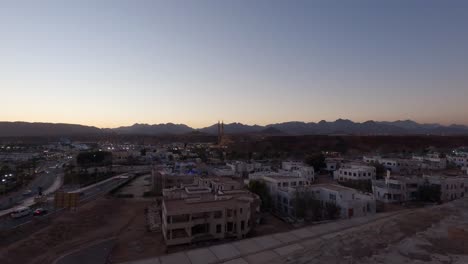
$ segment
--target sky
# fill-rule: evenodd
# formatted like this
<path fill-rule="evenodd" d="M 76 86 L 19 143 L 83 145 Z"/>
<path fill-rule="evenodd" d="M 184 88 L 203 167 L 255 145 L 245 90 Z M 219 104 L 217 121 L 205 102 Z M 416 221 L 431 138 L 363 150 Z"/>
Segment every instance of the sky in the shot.
<path fill-rule="evenodd" d="M 314 122 L 344 118 L 359 122 L 370 120 L 387 121 L 410 119 L 423 123 L 468 124 L 468 1 L 307 1 L 213 0 L 123 1 L 119 0 L 41 1 L 6 0 L 0 3 L 0 121 L 61 122 L 105 127 L 115 127 L 137 123 L 182 123 L 195 127 L 209 126 L 219 120 L 261 125 L 289 121 Z"/>

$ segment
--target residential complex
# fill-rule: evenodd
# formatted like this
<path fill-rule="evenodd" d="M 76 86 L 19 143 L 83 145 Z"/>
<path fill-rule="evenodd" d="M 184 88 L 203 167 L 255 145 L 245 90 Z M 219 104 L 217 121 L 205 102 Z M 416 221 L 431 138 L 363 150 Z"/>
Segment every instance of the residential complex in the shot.
<path fill-rule="evenodd" d="M 459 167 L 468 167 L 468 155 L 466 154 L 460 154 L 456 155 L 449 155 L 447 156 L 447 160 L 451 163 L 452 163 Z"/>
<path fill-rule="evenodd" d="M 376 168 L 373 166 L 362 165 L 354 164 L 344 164 L 346 165 L 342 165 L 339 169 L 334 171 L 333 176 L 334 174 L 334 180 L 338 181 L 359 180 L 370 180 L 375 179 L 376 175 Z"/>
<path fill-rule="evenodd" d="M 388 176 L 383 180 L 372 180 L 372 189 L 374 196 L 376 200 L 385 203 L 389 203 L 416 200 L 419 186 L 422 184 L 422 179 L 419 177 Z"/>
<path fill-rule="evenodd" d="M 298 192 L 301 193 L 309 193 L 316 199 L 320 201 L 323 205 L 327 203 L 332 203 L 338 206 L 340 210 L 339 215 L 340 218 L 350 218 L 368 215 L 376 213 L 376 206 L 374 197 L 370 194 L 360 192 L 354 189 L 334 184 L 317 184 L 315 185 L 311 185 L 279 188 L 277 194 L 276 200 L 277 206 L 279 212 L 292 218 L 296 218 L 296 209 L 294 204 L 294 200 Z"/>
<path fill-rule="evenodd" d="M 452 176 L 442 175 L 433 175 L 413 176 L 409 177 L 405 176 L 393 176 L 387 175 L 384 180 L 376 180 L 372 181 L 372 187 L 375 198 L 379 201 L 386 203 L 390 203 L 412 201 L 418 199 L 418 192 L 420 187 L 427 185 L 435 185 L 440 187 L 440 200 L 444 202 L 453 200 L 464 197 L 468 194 L 468 188 L 466 187 L 468 183 L 468 177 L 463 175 Z"/>
<path fill-rule="evenodd" d="M 260 207 L 260 200 L 258 196 L 248 191 L 242 190 L 232 190 L 235 185 L 233 181 L 210 178 L 211 179 L 199 179 L 199 184 L 177 188 L 168 189 L 164 190 L 164 194 L 162 208 L 162 231 L 166 244 L 170 246 L 172 245 L 187 244 L 207 240 L 230 238 L 242 238 L 246 236 L 256 224 Z"/>
<path fill-rule="evenodd" d="M 413 174 L 420 171 L 425 170 L 441 170 L 446 169 L 447 165 L 447 158 L 441 158 L 439 154 L 435 153 L 424 156 L 414 156 L 410 158 L 385 158 L 378 156 L 364 156 L 363 161 L 368 164 L 373 163 L 381 164 L 385 169 L 390 171 L 394 173 L 407 174 Z"/>

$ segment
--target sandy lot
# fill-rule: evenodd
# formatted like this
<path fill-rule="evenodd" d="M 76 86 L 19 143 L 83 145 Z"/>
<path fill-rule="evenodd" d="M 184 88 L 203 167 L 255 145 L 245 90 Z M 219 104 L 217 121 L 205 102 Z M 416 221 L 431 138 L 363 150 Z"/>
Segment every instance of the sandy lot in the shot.
<path fill-rule="evenodd" d="M 144 211 L 150 202 L 146 201 L 126 199 L 119 199 L 112 197 L 103 197 L 82 206 L 75 212 L 66 212 L 52 220 L 50 226 L 30 235 L 24 239 L 7 246 L 3 245 L 0 251 L 0 257 L 2 264 L 17 263 L 50 263 L 62 254 L 84 246 L 92 242 L 113 237 L 117 238 L 116 248 L 111 255 L 124 260 L 136 251 L 143 255 L 148 251 L 154 252 L 159 250 L 158 245 L 161 241 L 160 235 L 146 232 Z M 126 248 L 130 244 L 130 239 L 136 246 Z M 139 246 L 138 242 L 144 245 L 151 244 L 151 247 Z"/>
<path fill-rule="evenodd" d="M 146 225 L 145 209 L 153 200 L 146 198 L 118 198 L 109 196 L 100 198 L 81 207 L 75 212 L 68 211 L 53 219 L 47 227 L 30 235 L 26 234 L 25 238 L 9 245 L 5 243 L 1 245 L 0 258 L 3 264 L 23 263 L 46 264 L 51 263 L 57 258 L 74 250 L 85 248 L 94 242 L 111 238 L 115 238 L 115 242 L 108 259 L 113 263 L 117 263 L 163 255 L 168 252 L 174 252 L 201 247 L 208 244 L 218 244 L 226 241 L 215 241 L 177 247 L 172 247 L 167 250 L 161 233 L 148 232 Z M 262 224 L 257 227 L 253 235 L 257 236 L 290 230 L 293 228 L 276 217 L 266 214 Z M 124 191 L 132 190 L 132 185 Z"/>

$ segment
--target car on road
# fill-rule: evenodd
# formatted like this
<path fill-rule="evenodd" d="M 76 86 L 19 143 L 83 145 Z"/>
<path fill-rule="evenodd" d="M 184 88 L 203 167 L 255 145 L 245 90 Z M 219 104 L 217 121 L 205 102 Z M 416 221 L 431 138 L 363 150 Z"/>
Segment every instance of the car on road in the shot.
<path fill-rule="evenodd" d="M 33 216 L 39 216 L 46 215 L 48 212 L 48 210 L 43 208 L 37 208 L 35 211 L 34 209 Z"/>
<path fill-rule="evenodd" d="M 30 215 L 31 213 L 31 209 L 28 207 L 17 207 L 10 215 L 11 217 L 15 219 Z"/>
<path fill-rule="evenodd" d="M 32 190 L 26 190 L 25 193 L 24 191 L 22 195 L 25 196 L 30 196 L 32 194 Z"/>

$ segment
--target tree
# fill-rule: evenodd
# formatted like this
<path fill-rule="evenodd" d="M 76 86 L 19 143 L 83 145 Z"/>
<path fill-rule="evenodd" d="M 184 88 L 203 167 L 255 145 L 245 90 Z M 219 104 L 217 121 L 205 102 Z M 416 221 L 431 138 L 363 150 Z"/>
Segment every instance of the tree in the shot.
<path fill-rule="evenodd" d="M 146 156 L 147 150 L 148 149 L 144 148 L 140 150 L 140 155 L 142 156 Z"/>
<path fill-rule="evenodd" d="M 339 206 L 332 202 L 326 202 L 324 208 L 325 219 L 333 220 L 339 218 L 341 209 Z"/>
<path fill-rule="evenodd" d="M 343 154 L 347 153 L 349 148 L 348 145 L 343 138 L 339 137 L 338 139 L 337 137 L 337 143 L 335 145 L 335 149 L 339 152 Z"/>
<path fill-rule="evenodd" d="M 105 166 L 111 164 L 112 164 L 112 154 L 111 152 L 103 151 L 90 151 L 86 152 L 82 152 L 78 154 L 77 159 L 77 164 L 80 166 L 84 167 L 101 166 Z"/>
<path fill-rule="evenodd" d="M 320 220 L 322 216 L 322 206 L 320 201 L 315 198 L 314 194 L 310 192 L 306 192 L 296 191 L 295 196 L 293 202 L 295 213 L 297 218 L 302 218 L 315 221 Z"/>
<path fill-rule="evenodd" d="M 417 193 L 417 197 L 419 201 L 426 202 L 440 202 L 441 198 L 441 186 L 439 185 L 426 183 L 426 184 L 419 186 Z"/>
<path fill-rule="evenodd" d="M 372 193 L 372 181 L 370 180 L 350 180 L 348 181 L 340 181 L 339 184 L 350 188 L 356 189 L 363 192 Z"/>
<path fill-rule="evenodd" d="M 381 164 L 377 162 L 374 161 L 370 163 L 370 165 L 375 167 L 376 169 L 376 179 L 382 179 L 384 178 L 387 171 L 385 167 Z"/>
<path fill-rule="evenodd" d="M 262 202 L 261 206 L 262 210 L 270 210 L 271 208 L 272 203 L 270 194 L 266 184 L 262 181 L 261 181 L 254 180 L 249 182 L 248 189 L 253 193 L 257 194 L 260 198 Z"/>
<path fill-rule="evenodd" d="M 313 166 L 315 170 L 320 170 L 320 169 L 325 167 L 326 165 L 325 160 L 325 156 L 321 153 L 315 153 L 313 154 L 307 155 L 304 161 L 304 163 L 305 163 L 310 166 Z"/>

